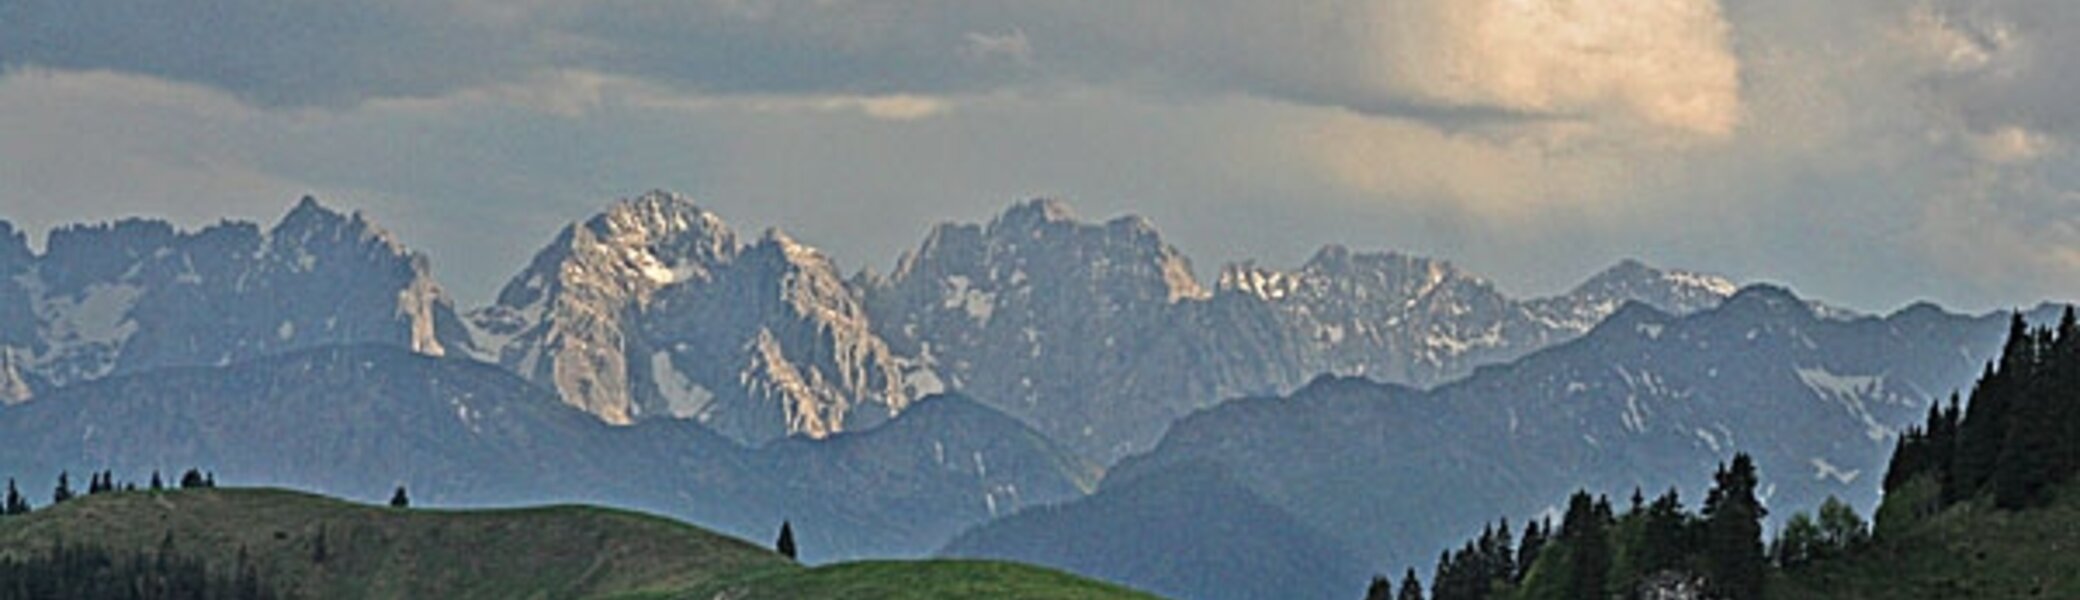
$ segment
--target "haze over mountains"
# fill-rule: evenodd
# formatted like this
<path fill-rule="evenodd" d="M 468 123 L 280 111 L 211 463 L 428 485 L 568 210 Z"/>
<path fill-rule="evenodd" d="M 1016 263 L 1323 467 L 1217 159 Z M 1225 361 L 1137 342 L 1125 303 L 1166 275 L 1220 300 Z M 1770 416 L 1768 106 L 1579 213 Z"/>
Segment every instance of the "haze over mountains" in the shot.
<path fill-rule="evenodd" d="M 1297 270 L 1229 265 L 1210 290 L 1194 279 L 1191 265 L 1144 220 L 1128 217 L 1101 224 L 1080 222 L 1058 201 L 1018 203 L 988 225 L 941 225 L 888 276 L 841 274 L 832 259 L 776 230 L 748 240 L 685 197 L 654 191 L 563 229 L 500 293 L 496 302 L 462 317 L 429 275 L 428 261 L 361 217 L 342 215 L 306 198 L 265 235 L 251 224 L 227 223 L 191 233 L 140 220 L 59 230 L 39 256 L 9 226 L 0 258 L 0 327 L 0 390 L 17 403 L 47 388 L 163 366 L 220 365 L 281 351 L 335 343 L 388 342 L 426 354 L 477 357 L 558 392 L 563 401 L 616 425 L 654 418 L 691 418 L 744 445 L 872 427 L 930 392 L 956 389 L 1019 418 L 1086 456 L 1105 464 L 1150 445 L 1173 419 L 1233 395 L 1285 392 L 1324 371 L 1427 386 L 1577 335 L 1628 299 L 1680 313 L 1710 306 L 1734 289 L 1725 279 L 1656 270 L 1628 260 L 1566 295 L 1520 302 L 1442 261 L 1327 247 Z"/>
<path fill-rule="evenodd" d="M 1279 562 L 1245 562 L 1181 585 L 1168 565 L 1139 563 L 1132 556 L 1332 555 L 1303 570 L 1349 572 L 1320 566 L 1358 564 L 1384 574 L 1432 566 L 1435 552 L 1472 533 L 1463 529 L 1506 516 L 1517 523 L 1558 509 L 1548 503 L 1579 488 L 1610 495 L 1621 504 L 1634 488 L 1650 496 L 1677 486 L 1692 506 L 1703 497 L 1696 478 L 1738 450 L 1752 453 L 1765 477 L 1764 499 L 1769 505 L 1810 509 L 1832 494 L 1868 511 L 1898 430 L 1921 421 L 1931 399 L 1968 384 L 2001 344 L 2007 319 L 2000 315 L 1970 317 L 1919 304 L 1885 317 L 1834 317 L 1780 288 L 1752 285 L 1713 309 L 1680 318 L 1639 303 L 1628 304 L 1585 336 L 1429 391 L 1350 378 L 1323 377 L 1289 396 L 1242 399 L 1199 412 L 1175 424 L 1155 449 L 1117 464 L 1092 497 L 1003 519 L 966 534 L 946 549 L 952 555 L 1002 558 L 1057 566 L 1182 597 L 1247 598 L 1236 591 L 1300 575 Z M 1203 524 L 1264 519 L 1268 515 L 1298 520 L 1321 538 L 1235 537 Z M 1125 514 L 1183 505 L 1202 508 L 1188 526 L 1158 520 L 1131 536 L 1107 536 Z M 1200 499 L 1240 496 L 1257 500 L 1208 505 Z M 1362 588 L 1362 577 L 1342 584 L 1344 589 Z M 1180 477 L 1211 470 L 1223 477 Z M 2053 317 L 2047 306 L 2032 318 Z"/>
<path fill-rule="evenodd" d="M 457 308 L 430 276 L 429 260 L 364 219 L 304 199 L 272 228 L 230 222 L 190 233 L 141 219 L 57 230 L 40 255 L 2 220 L 0 225 L 0 434 L 21 449 L 0 458 L 6 472 L 30 477 L 61 469 L 173 470 L 201 464 L 231 479 L 373 498 L 405 483 L 424 501 L 475 504 L 584 500 L 673 514 L 734 534 L 757 538 L 791 518 L 811 560 L 934 552 L 1023 559 L 1194 598 L 1270 589 L 1359 590 L 1369 569 L 1401 569 L 1495 516 L 1528 517 L 1579 485 L 1604 492 L 1686 485 L 1736 449 L 1754 453 L 1782 502 L 1810 504 L 1831 493 L 1868 506 L 1892 436 L 1937 397 L 1966 384 L 1995 348 L 2003 321 L 1917 305 L 1880 318 L 1830 309 L 1781 289 L 1623 261 L 1560 296 L 1517 299 L 1442 260 L 1327 246 L 1297 268 L 1225 265 L 1208 285 L 1146 219 L 1084 222 L 1059 201 L 1021 201 L 985 224 L 940 224 L 889 273 L 842 273 L 837 260 L 777 230 L 748 237 L 683 196 L 652 191 L 557 232 L 487 307 Z M 1282 551 L 1309 561 L 1244 560 Z M 1178 561 L 1131 561 L 1146 550 Z"/>

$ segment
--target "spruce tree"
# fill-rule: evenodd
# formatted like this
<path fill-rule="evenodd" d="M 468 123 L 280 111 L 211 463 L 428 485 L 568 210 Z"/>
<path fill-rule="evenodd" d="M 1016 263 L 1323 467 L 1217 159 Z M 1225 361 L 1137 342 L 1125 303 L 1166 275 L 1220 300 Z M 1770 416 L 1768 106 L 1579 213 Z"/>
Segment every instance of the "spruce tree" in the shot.
<path fill-rule="evenodd" d="M 2008 351 L 2020 353 L 2019 357 L 2002 356 L 2003 369 L 2012 372 L 2004 376 L 2008 418 L 1997 459 L 1992 469 L 1990 485 L 1997 507 L 2013 509 L 2035 506 L 2045 501 L 2048 487 L 2065 479 L 2057 468 L 2066 403 L 2052 397 L 2047 385 L 2050 371 L 2043 359 L 2049 356 L 2053 341 L 2050 329 L 2039 329 L 2026 334 L 2018 349 Z"/>
<path fill-rule="evenodd" d="M 389 502 L 389 506 L 393 508 L 409 508 L 410 502 L 405 487 L 401 485 L 396 488 L 392 497 Z"/>
<path fill-rule="evenodd" d="M 1952 504 L 1971 497 L 1986 489 L 1991 480 L 2006 441 L 2013 392 L 2011 382 L 2023 376 L 2027 364 L 2032 361 L 2030 347 L 2031 337 L 2019 312 L 2012 314 L 2008 336 L 1996 370 L 1995 363 L 1989 363 L 1970 395 L 1970 402 L 1961 429 L 1961 437 L 1956 466 L 1957 487 L 1946 487 L 1943 492 L 1944 504 Z"/>
<path fill-rule="evenodd" d="M 1409 568 L 1406 572 L 1398 594 L 1395 600 L 1424 600 L 1423 588 L 1413 568 Z"/>
<path fill-rule="evenodd" d="M 1523 534 L 1523 538 L 1517 549 L 1517 558 L 1516 562 L 1519 567 L 1515 578 L 1517 582 L 1522 582 L 1538 559 L 1545 546 L 1550 527 L 1541 521 L 1531 521 L 1526 527 Z"/>
<path fill-rule="evenodd" d="M 71 499 L 76 495 L 70 486 L 69 477 L 69 473 L 61 471 L 55 488 L 53 492 L 53 504 L 61 503 Z"/>
<path fill-rule="evenodd" d="M 28 501 L 20 493 L 13 478 L 9 478 L 4 507 L 0 507 L 0 512 L 9 515 L 18 515 L 30 513 L 32 509 Z"/>
<path fill-rule="evenodd" d="M 1392 581 L 1383 575 L 1374 575 L 1369 583 L 1365 596 L 1365 600 L 1393 600 L 1394 587 Z"/>
<path fill-rule="evenodd" d="M 1569 507 L 1561 527 L 1559 539 L 1571 559 L 1567 567 L 1565 594 L 1567 598 L 1603 598 L 1607 591 L 1607 580 L 1612 559 L 1607 529 L 1608 522 L 1597 502 L 1591 498 L 1586 491 L 1578 491 L 1570 498 Z"/>
<path fill-rule="evenodd" d="M 791 526 L 791 522 L 784 520 L 775 543 L 775 551 L 791 560 L 798 559 L 798 552 Z"/>
<path fill-rule="evenodd" d="M 1683 510 L 1677 490 L 1673 487 L 1646 506 L 1642 515 L 1640 548 L 1636 551 L 1639 562 L 1635 567 L 1643 574 L 1652 574 L 1660 571 L 1678 569 L 1683 566 L 1684 557 L 1690 553 L 1684 542 L 1688 516 Z"/>
<path fill-rule="evenodd" d="M 1517 563 L 1513 546 L 1515 539 L 1507 518 L 1499 519 L 1492 547 L 1488 548 L 1492 566 L 1487 578 L 1488 583 L 1500 582 L 1509 583 L 1517 580 L 1520 567 Z"/>
<path fill-rule="evenodd" d="M 1705 562 L 1708 586 L 1716 596 L 1733 600 L 1756 600 L 1762 597 L 1765 555 L 1761 536 L 1763 519 L 1768 514 L 1755 496 L 1758 480 L 1752 460 L 1746 453 L 1738 453 L 1730 466 L 1722 466 L 1715 475 L 1715 485 L 1705 501 Z"/>

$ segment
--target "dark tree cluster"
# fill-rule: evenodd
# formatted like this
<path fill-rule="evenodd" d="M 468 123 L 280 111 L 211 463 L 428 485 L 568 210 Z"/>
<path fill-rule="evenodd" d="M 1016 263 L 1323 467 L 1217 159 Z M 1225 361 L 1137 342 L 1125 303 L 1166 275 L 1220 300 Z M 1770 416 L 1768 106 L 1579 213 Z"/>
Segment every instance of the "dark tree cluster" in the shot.
<path fill-rule="evenodd" d="M 106 470 L 90 474 L 88 485 L 83 492 L 74 489 L 70 472 L 61 472 L 51 493 L 52 504 L 63 503 L 84 495 L 94 495 L 124 491 L 138 491 L 138 486 L 133 482 L 119 482 L 112 471 Z M 9 478 L 4 501 L 0 501 L 0 516 L 22 515 L 31 512 L 34 506 L 21 492 L 16 480 Z M 182 488 L 210 488 L 216 485 L 214 475 L 190 468 L 182 480 Z M 165 488 L 158 472 L 154 471 L 151 477 L 149 490 L 159 491 Z"/>
<path fill-rule="evenodd" d="M 1441 557 L 1430 597 L 1436 600 L 1489 599 L 1564 599 L 1634 597 L 1646 592 L 1743 600 L 1760 599 L 1769 564 L 1762 538 L 1762 521 L 1768 514 L 1756 496 L 1759 482 L 1752 458 L 1738 453 L 1730 463 L 1719 466 L 1701 514 L 1687 512 L 1673 488 L 1650 502 L 1635 490 L 1628 510 L 1619 515 L 1608 498 L 1578 491 L 1569 498 L 1565 515 L 1557 527 L 1537 520 L 1528 525 L 1513 550 L 1507 521 L 1486 528 L 1478 538 Z M 1420 600 L 1423 596 L 1411 569 L 1397 599 Z M 1368 590 L 1367 600 L 1384 599 L 1393 582 L 1380 576 Z"/>
<path fill-rule="evenodd" d="M 183 489 L 206 488 L 217 488 L 213 473 L 207 473 L 192 468 L 183 473 L 178 486 Z"/>
<path fill-rule="evenodd" d="M 32 511 L 32 506 L 19 490 L 14 479 L 10 478 L 4 504 L 0 504 L 0 515 L 10 516 L 26 514 Z"/>
<path fill-rule="evenodd" d="M 57 598 L 80 600 L 267 600 L 280 596 L 262 582 L 253 566 L 242 561 L 229 574 L 212 572 L 202 561 L 180 557 L 165 549 L 153 554 L 139 552 L 123 556 L 97 547 L 58 546 L 48 552 L 23 559 L 11 558 L 0 560 L 0 600 L 27 600 Z"/>
<path fill-rule="evenodd" d="M 1440 600 L 1480 600 L 1488 598 L 1498 589 L 1505 589 L 1515 584 L 1520 575 L 1512 532 L 1506 518 L 1497 524 L 1486 526 L 1480 536 L 1468 542 L 1458 550 L 1441 554 L 1433 580 L 1433 597 Z"/>
<path fill-rule="evenodd" d="M 113 471 L 105 471 L 98 473 L 90 474 L 90 483 L 87 491 L 87 495 L 93 495 L 121 491 L 136 491 L 135 483 L 117 483 Z"/>
<path fill-rule="evenodd" d="M 97 473 L 90 473 L 90 480 L 83 495 L 95 495 L 123 491 L 136 491 L 139 487 L 133 482 L 118 482 L 113 471 L 105 470 Z M 74 489 L 69 472 L 60 472 L 52 494 L 52 504 L 62 503 L 80 496 L 81 492 Z M 212 488 L 216 486 L 213 474 L 206 474 L 196 469 L 189 469 L 182 479 L 182 488 Z M 20 496 L 10 478 L 10 498 L 5 507 L 9 511 L 4 514 L 16 514 L 29 512 L 27 501 L 20 502 L 20 512 L 12 512 L 18 505 L 13 501 Z M 149 489 L 156 491 L 164 489 L 158 471 L 153 471 Z"/>
<path fill-rule="evenodd" d="M 1933 406 L 1923 426 L 1911 428 L 1900 437 L 1883 483 L 1888 499 L 1916 484 L 1935 488 L 1934 501 L 1914 509 L 1921 513 L 1972 499 L 1990 497 L 1998 508 L 2021 509 L 2041 506 L 2050 500 L 2050 491 L 2080 474 L 2080 325 L 2069 305 L 2056 327 L 2031 328 L 2018 313 L 2011 317 L 2010 329 L 2000 358 L 1988 364 L 1963 404 L 1954 393 L 1947 405 Z"/>
<path fill-rule="evenodd" d="M 1384 576 L 1375 576 L 1371 581 L 1365 596 L 1366 600 L 1424 600 L 1424 594 L 1422 584 L 1413 568 L 1406 571 L 1398 593 L 1391 579 Z"/>
<path fill-rule="evenodd" d="M 1843 555 L 1867 543 L 1871 534 L 1865 521 L 1848 505 L 1831 496 L 1819 508 L 1817 519 L 1804 512 L 1794 514 L 1787 522 L 1771 548 L 1770 555 L 1777 565 L 1786 569 L 1796 569 L 1812 563 Z"/>

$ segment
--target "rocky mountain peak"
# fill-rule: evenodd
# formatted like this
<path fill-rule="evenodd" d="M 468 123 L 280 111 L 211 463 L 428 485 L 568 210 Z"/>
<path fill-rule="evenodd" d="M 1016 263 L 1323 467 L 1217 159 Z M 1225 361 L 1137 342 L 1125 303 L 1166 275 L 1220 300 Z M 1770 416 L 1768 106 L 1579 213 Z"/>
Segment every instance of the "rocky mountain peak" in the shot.
<path fill-rule="evenodd" d="M 872 334 L 859 295 L 825 254 L 774 228 L 747 244 L 719 217 L 685 197 L 666 191 L 613 202 L 600 215 L 567 229 L 506 287 L 498 305 L 479 310 L 472 319 L 502 365 L 558 391 L 563 400 L 610 423 L 627 424 L 648 417 L 691 418 L 743 444 L 758 445 L 789 434 L 819 437 L 846 430 L 849 416 L 871 423 L 903 409 L 910 395 L 902 361 Z"/>
<path fill-rule="evenodd" d="M 26 234 L 18 229 L 10 222 L 0 218 L 0 275 L 11 275 L 11 269 L 21 265 L 25 265 L 33 258 L 34 254 L 28 244 Z"/>
<path fill-rule="evenodd" d="M 1785 287 L 1768 284 L 1753 284 L 1742 288 L 1724 301 L 1720 308 L 1722 314 L 1764 317 L 1802 316 L 1808 318 L 1815 316 L 1812 306 Z"/>
<path fill-rule="evenodd" d="M 326 207 L 315 196 L 305 195 L 268 233 L 271 251 L 277 254 L 298 257 L 308 257 L 322 244 L 330 249 L 353 248 L 365 246 L 367 250 L 385 252 L 393 256 L 406 257 L 414 254 L 386 230 L 372 223 L 359 211 L 348 214 Z"/>
<path fill-rule="evenodd" d="M 1067 224 L 1071 225 L 1080 223 L 1074 212 L 1066 202 L 1056 198 L 1034 198 L 1014 205 L 1001 214 L 992 224 L 991 229 L 995 230 L 1001 228 L 1007 230 L 1030 231 L 1049 224 Z"/>
<path fill-rule="evenodd" d="M 127 219 L 109 224 L 67 226 L 54 230 L 42 256 L 17 246 L 0 264 L 10 274 L 0 284 L 0 352 L 10 353 L 0 378 L 16 397 L 25 388 L 64 386 L 113 375 L 161 367 L 223 364 L 283 351 L 336 343 L 386 343 L 431 355 L 470 345 L 424 256 L 410 251 L 359 214 L 347 217 L 306 196 L 265 234 L 253 223 L 225 222 L 196 231 L 182 231 L 161 220 Z"/>
<path fill-rule="evenodd" d="M 1628 257 L 1593 276 L 1565 294 L 1533 301 L 1530 307 L 1540 318 L 1558 327 L 1578 331 L 1586 331 L 1620 308 L 1626 301 L 1640 301 L 1670 314 L 1686 314 L 1715 307 L 1736 291 L 1736 284 L 1721 276 L 1685 271 L 1660 269 Z"/>
<path fill-rule="evenodd" d="M 1628 258 L 1599 273 L 1575 288 L 1569 295 L 1578 297 L 1615 298 L 1636 295 L 1647 296 L 1646 300 L 1665 309 L 1692 310 L 1707 308 L 1736 292 L 1737 286 L 1733 281 L 1720 276 L 1686 271 L 1658 269 L 1635 259 Z"/>

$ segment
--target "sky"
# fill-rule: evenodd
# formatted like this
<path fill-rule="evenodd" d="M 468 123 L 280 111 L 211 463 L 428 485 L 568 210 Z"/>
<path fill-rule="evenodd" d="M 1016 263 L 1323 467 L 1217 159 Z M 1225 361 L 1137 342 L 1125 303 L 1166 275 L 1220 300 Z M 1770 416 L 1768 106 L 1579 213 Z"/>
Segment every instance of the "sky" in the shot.
<path fill-rule="evenodd" d="M 197 228 L 225 218 L 273 222 L 304 194 L 368 216 L 432 257 L 438 278 L 465 304 L 482 303 L 561 227 L 622 198 L 659 188 L 685 193 L 747 232 L 778 226 L 854 268 L 886 270 L 937 221 L 982 221 L 1025 197 L 1060 197 L 1089 219 L 1142 214 L 1193 259 L 1202 280 L 1234 260 L 1292 267 L 1326 243 L 1444 257 L 1518 295 L 1556 293 L 1622 258 L 1787 285 L 1805 296 L 1881 312 L 1923 299 L 1974 312 L 2080 297 L 2080 60 L 2080 5 L 2066 0 L 912 0 L 198 0 L 183 3 L 0 0 L 0 217 L 30 231 L 139 214 Z"/>

